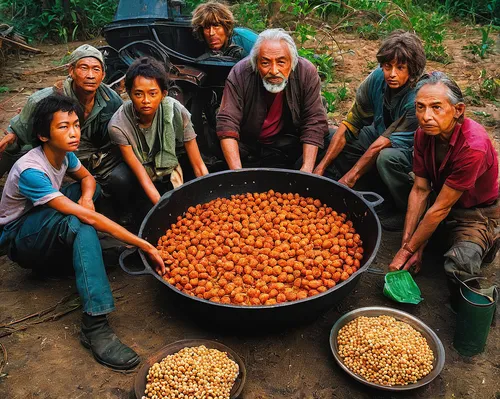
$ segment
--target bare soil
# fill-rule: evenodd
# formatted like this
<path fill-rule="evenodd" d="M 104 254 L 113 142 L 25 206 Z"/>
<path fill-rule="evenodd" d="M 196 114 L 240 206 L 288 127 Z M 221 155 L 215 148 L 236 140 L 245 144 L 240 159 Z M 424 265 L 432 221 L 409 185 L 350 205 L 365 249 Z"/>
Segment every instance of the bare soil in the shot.
<path fill-rule="evenodd" d="M 500 332 L 497 326 L 491 328 L 485 352 L 472 358 L 463 357 L 454 350 L 452 344 L 456 318 L 447 305 L 448 295 L 442 265 L 442 249 L 436 242 L 434 252 L 426 252 L 423 270 L 416 279 L 425 301 L 418 305 L 399 305 L 383 296 L 383 275 L 365 273 L 354 291 L 339 305 L 331 309 L 312 323 L 270 332 L 263 328 L 258 335 L 253 332 L 226 332 L 217 326 L 217 319 L 200 326 L 192 316 L 165 299 L 166 288 L 153 278 L 128 276 L 115 266 L 108 273 L 118 309 L 110 317 L 111 323 L 118 335 L 145 359 L 165 345 L 180 339 L 199 338 L 218 340 L 235 350 L 245 361 L 247 368 L 247 382 L 241 397 L 246 399 L 287 398 L 500 398 Z M 3 365 L 0 351 L 0 398 L 24 399 L 31 398 L 133 398 L 132 389 L 135 373 L 114 372 L 96 363 L 89 352 L 78 341 L 80 310 L 72 311 L 68 301 L 44 316 L 13 325 L 18 329 L 3 337 L 8 330 L 0 327 L 0 341 L 9 360 Z M 350 310 L 371 305 L 389 306 L 410 312 L 428 324 L 442 340 L 446 351 L 446 364 L 441 374 L 424 388 L 399 394 L 370 389 L 354 381 L 335 362 L 329 348 L 329 332 L 336 320 Z M 2 256 L 0 260 L 0 326 L 52 307 L 68 295 L 76 292 L 72 278 L 54 280 L 40 279 Z M 7 86 L 11 92 L 0 94 L 0 127 L 6 127 L 9 120 L 33 92 L 65 77 L 65 71 L 58 70 L 37 74 L 29 72 L 55 67 L 62 57 L 82 43 L 70 43 L 66 45 L 40 45 L 46 54 L 31 57 L 26 55 L 12 56 L 0 68 L 0 86 Z M 453 35 L 446 42 L 454 61 L 447 66 L 429 61 L 427 70 L 442 70 L 454 77 L 463 88 L 470 86 L 478 91 L 481 70 L 485 69 L 488 76 L 500 77 L 500 55 L 491 55 L 485 60 L 478 60 L 466 54 L 462 47 L 479 34 L 470 28 L 457 26 L 452 29 Z M 379 42 L 363 40 L 354 35 L 345 34 L 336 38 L 344 50 L 336 69 L 337 77 L 349 87 L 349 99 L 341 103 L 338 111 L 330 117 L 338 123 L 351 104 L 355 89 L 373 67 Z M 480 106 L 468 106 L 468 115 L 486 125 L 496 146 L 500 148 L 499 105 L 484 99 Z M 385 270 L 398 248 L 401 238 L 400 233 L 383 232 L 382 243 L 373 267 Z M 489 283 L 499 284 L 500 256 L 484 270 Z M 29 324 L 58 314 L 55 320 Z M 475 115 L 473 111 L 484 112 L 484 116 Z"/>

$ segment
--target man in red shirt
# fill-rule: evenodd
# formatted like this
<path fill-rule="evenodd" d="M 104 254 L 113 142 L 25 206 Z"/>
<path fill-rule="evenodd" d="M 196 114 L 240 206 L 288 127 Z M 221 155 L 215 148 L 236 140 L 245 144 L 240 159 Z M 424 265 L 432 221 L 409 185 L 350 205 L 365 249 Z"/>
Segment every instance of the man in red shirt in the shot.
<path fill-rule="evenodd" d="M 423 76 L 416 87 L 416 114 L 420 128 L 415 132 L 413 170 L 415 174 L 415 182 L 409 197 L 402 246 L 389 266 L 389 270 L 412 269 L 416 272 L 420 270 L 423 248 L 438 226 L 443 221 L 448 234 L 450 248 L 445 254 L 445 269 L 453 296 L 454 273 L 463 279 L 479 274 L 482 263 L 492 263 L 500 246 L 500 216 L 498 156 L 484 128 L 476 122 L 464 117 L 465 105 L 461 91 L 457 84 L 441 72 L 434 72 Z M 427 200 L 432 190 L 438 195 L 435 201 L 427 210 Z"/>

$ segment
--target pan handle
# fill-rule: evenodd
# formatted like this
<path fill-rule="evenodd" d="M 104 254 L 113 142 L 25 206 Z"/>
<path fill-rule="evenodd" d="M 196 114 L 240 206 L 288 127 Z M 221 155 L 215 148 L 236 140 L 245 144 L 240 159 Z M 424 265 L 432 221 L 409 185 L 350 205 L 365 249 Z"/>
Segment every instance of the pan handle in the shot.
<path fill-rule="evenodd" d="M 163 208 L 169 204 L 170 198 L 175 190 L 176 189 L 173 189 L 163 194 L 157 207 L 158 210 Z"/>
<path fill-rule="evenodd" d="M 145 267 L 143 270 L 135 271 L 130 270 L 125 264 L 125 259 L 130 256 L 136 253 L 137 253 L 138 249 L 135 247 L 133 248 L 127 249 L 121 253 L 121 254 L 119 258 L 119 264 L 122 270 L 131 275 L 143 275 L 150 274 Z"/>
<path fill-rule="evenodd" d="M 374 192 L 357 191 L 358 194 L 362 196 L 365 201 L 367 201 L 372 208 L 384 202 L 384 198 L 378 194 Z M 375 201 L 371 201 L 366 197 L 371 197 L 369 196 L 377 198 L 376 199 Z"/>

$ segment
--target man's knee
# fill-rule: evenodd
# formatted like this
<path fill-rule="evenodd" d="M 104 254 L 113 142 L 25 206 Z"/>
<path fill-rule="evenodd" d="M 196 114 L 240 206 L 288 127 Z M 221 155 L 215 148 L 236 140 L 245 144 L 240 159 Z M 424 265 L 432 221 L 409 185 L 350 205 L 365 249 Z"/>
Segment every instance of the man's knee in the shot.
<path fill-rule="evenodd" d="M 64 195 L 73 201 L 76 202 L 81 198 L 82 194 L 81 188 L 81 184 L 80 182 L 76 182 L 68 185 L 62 188 L 61 191 Z M 98 199 L 101 194 L 101 188 L 99 184 L 96 184 L 96 188 L 93 196 L 93 200 L 94 202 Z"/>
<path fill-rule="evenodd" d="M 390 176 L 394 172 L 401 172 L 403 171 L 407 173 L 411 172 L 411 163 L 408 159 L 408 157 L 403 150 L 395 148 L 388 148 L 381 150 L 376 160 L 377 169 L 382 177 L 386 177 Z"/>
<path fill-rule="evenodd" d="M 377 168 L 381 169 L 391 169 L 401 161 L 402 155 L 400 150 L 393 148 L 386 148 L 381 150 L 377 158 Z"/>
<path fill-rule="evenodd" d="M 121 198 L 127 198 L 130 194 L 138 185 L 137 179 L 128 165 L 122 162 L 111 171 L 106 180 L 102 182 L 104 194 L 105 197 L 111 196 Z"/>
<path fill-rule="evenodd" d="M 445 273 L 450 278 L 454 278 L 455 274 L 464 279 L 474 276 L 479 275 L 482 261 L 482 257 L 484 250 L 478 244 L 467 241 L 462 241 L 454 244 L 444 255 L 445 259 L 444 264 Z"/>

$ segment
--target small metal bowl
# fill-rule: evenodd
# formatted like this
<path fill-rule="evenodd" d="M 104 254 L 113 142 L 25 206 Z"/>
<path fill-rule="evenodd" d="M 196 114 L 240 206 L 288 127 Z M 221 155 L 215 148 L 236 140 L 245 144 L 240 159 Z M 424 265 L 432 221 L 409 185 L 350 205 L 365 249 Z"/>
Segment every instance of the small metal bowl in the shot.
<path fill-rule="evenodd" d="M 366 307 L 357 309 L 346 314 L 337 320 L 332 329 L 330 335 L 330 346 L 335 359 L 341 368 L 358 381 L 368 386 L 382 390 L 393 391 L 405 391 L 419 388 L 429 383 L 437 377 L 441 372 L 445 362 L 445 353 L 443 345 L 438 337 L 430 327 L 417 318 L 410 314 L 399 310 L 385 307 Z M 353 372 L 345 366 L 338 352 L 338 348 L 337 337 L 339 330 L 351 321 L 361 316 L 370 317 L 376 317 L 383 315 L 391 316 L 400 321 L 405 322 L 412 326 L 415 330 L 419 331 L 426 340 L 434 355 L 433 368 L 431 372 L 427 375 L 413 384 L 388 386 L 382 385 L 367 381 L 361 376 Z"/>
<path fill-rule="evenodd" d="M 135 379 L 134 390 L 136 399 L 140 399 L 143 397 L 146 387 L 148 371 L 153 364 L 159 362 L 164 358 L 177 352 L 186 347 L 195 347 L 203 345 L 210 349 L 216 349 L 222 352 L 226 352 L 229 358 L 237 363 L 239 367 L 239 373 L 230 392 L 230 398 L 233 399 L 237 398 L 241 393 L 246 380 L 246 369 L 244 363 L 237 353 L 223 344 L 213 341 L 201 339 L 191 339 L 187 340 L 182 340 L 174 342 L 162 348 L 157 352 L 149 357 L 142 365 L 138 371 Z"/>

